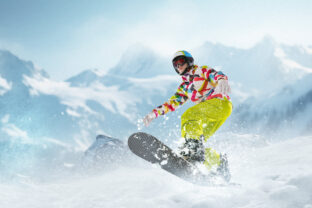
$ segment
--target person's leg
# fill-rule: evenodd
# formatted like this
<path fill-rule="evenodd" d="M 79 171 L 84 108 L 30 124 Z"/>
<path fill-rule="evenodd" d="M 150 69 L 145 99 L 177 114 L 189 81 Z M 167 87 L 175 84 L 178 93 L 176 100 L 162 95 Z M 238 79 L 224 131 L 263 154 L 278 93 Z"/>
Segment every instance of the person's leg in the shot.
<path fill-rule="evenodd" d="M 215 133 L 226 120 L 230 115 L 232 111 L 232 105 L 230 101 L 226 100 L 214 99 L 204 101 L 202 107 L 204 116 L 202 117 L 203 133 L 206 142 L 214 133 Z M 221 159 L 220 154 L 211 148 L 206 148 L 205 151 L 205 159 L 204 163 L 209 170 L 213 167 L 217 167 L 220 166 Z"/>
<path fill-rule="evenodd" d="M 200 162 L 204 162 L 208 169 L 215 165 L 220 165 L 220 155 L 214 150 L 210 148 L 204 149 L 203 142 L 203 138 L 206 142 L 209 137 L 213 135 L 218 128 L 222 125 L 231 113 L 232 109 L 232 105 L 230 101 L 226 101 L 218 99 L 211 99 L 198 104 L 190 108 L 182 115 L 181 120 L 181 134 L 185 141 L 182 147 L 180 147 L 180 154 L 186 159 L 190 161 L 196 160 Z"/>
<path fill-rule="evenodd" d="M 230 101 L 226 100 L 215 99 L 211 99 L 204 102 L 203 102 L 201 107 L 203 116 L 201 117 L 202 121 L 203 129 L 203 133 L 205 137 L 205 141 L 207 141 L 221 126 L 231 114 L 232 110 L 232 105 Z"/>
<path fill-rule="evenodd" d="M 181 118 L 181 133 L 183 140 L 184 138 L 183 145 L 179 147 L 179 151 L 180 155 L 190 162 L 194 163 L 195 162 L 203 162 L 205 159 L 205 151 L 203 143 L 204 138 L 203 137 L 203 128 L 200 109 L 197 104 L 184 112 Z"/>
<path fill-rule="evenodd" d="M 216 166 L 216 167 L 220 165 L 220 154 L 216 152 L 217 151 L 211 148 L 205 148 L 205 156 L 204 165 L 208 168 L 206 169 L 211 170 L 212 167 Z"/>

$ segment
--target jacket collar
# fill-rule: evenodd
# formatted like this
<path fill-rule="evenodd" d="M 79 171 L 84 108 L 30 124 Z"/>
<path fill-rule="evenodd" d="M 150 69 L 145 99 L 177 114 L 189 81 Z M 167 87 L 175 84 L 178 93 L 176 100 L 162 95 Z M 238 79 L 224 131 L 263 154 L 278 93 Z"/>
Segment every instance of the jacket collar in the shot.
<path fill-rule="evenodd" d="M 198 67 L 197 65 L 194 65 L 190 70 L 183 75 L 182 76 L 182 80 L 185 81 L 190 81 L 191 78 L 195 71 Z"/>

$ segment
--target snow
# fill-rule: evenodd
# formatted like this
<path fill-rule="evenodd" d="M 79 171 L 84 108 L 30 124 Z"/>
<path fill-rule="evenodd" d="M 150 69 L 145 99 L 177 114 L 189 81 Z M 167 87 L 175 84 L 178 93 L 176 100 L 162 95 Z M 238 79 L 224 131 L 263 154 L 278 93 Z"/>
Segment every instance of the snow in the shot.
<path fill-rule="evenodd" d="M 28 137 L 27 132 L 23 130 L 20 129 L 13 124 L 6 124 L 2 126 L 1 130 L 6 133 L 6 134 L 12 138 L 20 138 L 24 140 L 25 142 L 25 140 L 29 140 Z"/>
<path fill-rule="evenodd" d="M 99 207 L 183 207 L 216 207 L 220 208 L 251 207 L 292 207 L 312 207 L 312 159 L 310 155 L 312 147 L 311 137 L 298 137 L 289 140 L 270 143 L 258 147 L 248 148 L 244 146 L 233 148 L 229 155 L 229 160 L 232 171 L 232 181 L 241 184 L 236 186 L 204 186 L 192 184 L 170 174 L 155 166 L 139 161 L 129 163 L 112 169 L 96 173 L 86 173 L 72 169 L 73 165 L 69 163 L 64 165 L 67 170 L 57 174 L 56 178 L 50 175 L 35 178 L 22 174 L 17 175 L 15 181 L 3 181 L 0 185 L 0 207 L 7 207 Z"/>
<path fill-rule="evenodd" d="M 8 81 L 0 76 L 0 96 L 4 94 L 10 90 L 11 90 L 12 86 L 12 83 L 6 82 Z"/>
<path fill-rule="evenodd" d="M 241 185 L 233 186 L 203 186 L 191 184 L 168 173 L 156 166 L 148 164 L 133 155 L 127 155 L 123 163 L 103 164 L 105 167 L 89 167 L 83 162 L 84 152 L 93 142 L 96 134 L 101 133 L 124 139 L 139 128 L 160 138 L 171 147 L 176 148 L 180 134 L 179 129 L 181 115 L 188 104 L 165 117 L 155 120 L 148 129 L 143 127 L 142 120 L 136 121 L 157 106 L 161 104 L 174 94 L 180 80 L 172 69 L 171 63 L 149 49 L 136 45 L 128 50 L 117 65 L 106 74 L 96 69 L 88 70 L 66 81 L 52 81 L 43 70 L 38 69 L 30 62 L 25 62 L 8 52 L 0 51 L 0 94 L 1 98 L 0 159 L 0 207 L 169 207 L 288 207 L 312 208 L 312 161 L 311 157 L 312 143 L 311 130 L 304 134 L 303 129 L 311 129 L 311 80 L 312 76 L 311 47 L 300 48 L 283 46 L 267 38 L 251 49 L 232 48 L 218 44 L 206 44 L 194 52 L 200 65 L 209 64 L 219 66 L 230 79 L 234 109 L 231 118 L 254 118 L 252 113 L 283 112 L 285 114 L 269 114 L 277 117 L 275 125 L 281 124 L 279 128 L 271 127 L 273 133 L 284 133 L 287 137 L 267 134 L 261 135 L 251 129 L 239 131 L 235 128 L 241 124 L 230 120 L 212 137 L 208 141 L 207 145 L 221 152 L 227 153 L 232 174 L 232 181 Z M 265 125 L 267 118 L 258 117 L 246 121 L 261 133 L 260 125 Z M 242 114 L 237 113 L 238 104 L 250 104 Z M 300 102 L 304 103 L 293 111 L 288 110 Z M 290 125 L 283 125 L 283 120 L 291 120 Z M 229 130 L 226 125 L 235 127 Z"/>
<path fill-rule="evenodd" d="M 163 93 L 167 93 L 166 92 L 170 86 L 171 85 L 174 83 L 175 84 L 178 86 L 180 83 L 179 84 L 180 79 L 179 78 L 178 80 L 176 75 L 161 75 L 150 78 L 140 79 L 136 78 L 129 78 L 129 80 L 135 87 L 142 88 L 146 90 L 154 91 L 157 90 Z"/>
<path fill-rule="evenodd" d="M 307 47 L 309 46 L 305 47 L 304 48 L 305 52 L 309 54 L 312 54 L 312 47 Z"/>
<path fill-rule="evenodd" d="M 294 69 L 299 69 L 307 73 L 312 73 L 312 68 L 306 67 L 301 65 L 294 61 L 288 59 L 284 59 L 282 60 L 283 64 L 287 66 L 287 68 Z"/>
<path fill-rule="evenodd" d="M 120 114 L 131 120 L 133 116 L 127 110 L 128 107 L 139 101 L 134 97 L 129 96 L 127 92 L 119 91 L 117 87 L 113 86 L 111 87 L 107 87 L 99 83 L 93 83 L 93 85 L 88 88 L 82 87 L 71 87 L 68 82 L 54 81 L 40 76 L 30 77 L 24 76 L 24 82 L 28 87 L 29 85 L 32 95 L 37 96 L 40 94 L 53 95 L 59 97 L 62 103 L 71 108 L 67 110 L 67 114 L 77 117 L 81 116 L 73 110 L 81 108 L 90 113 L 96 114 L 86 103 L 89 100 L 94 100 L 96 101 L 105 108 L 115 113 L 117 109 Z"/>
<path fill-rule="evenodd" d="M 284 52 L 282 48 L 276 48 L 274 54 L 276 57 L 280 58 L 281 61 L 285 68 L 287 73 L 294 72 L 295 74 L 297 69 L 298 69 L 303 71 L 307 73 L 312 73 L 312 68 L 307 67 L 303 66 L 295 61 L 288 58 L 287 57 L 286 53 Z"/>

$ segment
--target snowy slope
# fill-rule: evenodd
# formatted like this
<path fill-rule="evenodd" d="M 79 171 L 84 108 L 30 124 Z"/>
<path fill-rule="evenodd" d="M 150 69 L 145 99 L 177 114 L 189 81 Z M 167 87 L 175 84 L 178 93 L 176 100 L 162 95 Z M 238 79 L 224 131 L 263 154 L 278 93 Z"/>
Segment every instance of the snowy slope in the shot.
<path fill-rule="evenodd" d="M 85 208 L 92 207 L 152 207 L 180 207 L 197 207 L 228 208 L 245 207 L 278 208 L 282 207 L 293 208 L 308 208 L 312 206 L 312 170 L 310 165 L 312 161 L 309 156 L 312 146 L 311 137 L 300 137 L 278 143 L 256 144 L 244 146 L 240 142 L 243 135 L 237 135 L 235 141 L 231 140 L 232 150 L 228 149 L 233 178 L 241 186 L 213 186 L 207 187 L 188 183 L 158 168 L 142 162 L 133 163 L 128 161 L 122 166 L 93 174 L 75 170 L 64 170 L 56 175 L 49 175 L 43 179 L 35 178 L 20 174 L 14 182 L 0 183 L 0 207 L 81 207 Z M 243 138 L 251 141 L 255 139 L 250 135 Z"/>

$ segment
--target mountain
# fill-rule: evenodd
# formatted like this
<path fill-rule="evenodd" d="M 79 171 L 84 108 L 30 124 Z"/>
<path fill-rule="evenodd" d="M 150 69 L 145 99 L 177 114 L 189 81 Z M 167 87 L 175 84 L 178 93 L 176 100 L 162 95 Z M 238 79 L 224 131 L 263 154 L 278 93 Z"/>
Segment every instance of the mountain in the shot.
<path fill-rule="evenodd" d="M 37 75 L 37 74 L 47 78 L 49 77 L 47 73 L 43 70 L 39 69 L 37 69 L 31 61 L 24 61 L 20 59 L 8 51 L 6 51 L 0 50 L 0 67 L 1 76 L 5 79 L 10 82 L 13 82 L 13 84 L 21 84 L 22 80 L 23 80 L 23 76 L 30 76 Z"/>
<path fill-rule="evenodd" d="M 99 80 L 103 75 L 100 70 L 96 69 L 88 69 L 79 74 L 72 77 L 66 80 L 67 83 L 68 81 L 71 85 L 72 86 L 76 86 L 76 87 L 80 86 L 81 87 L 88 86 L 94 82 L 99 81 Z"/>
<path fill-rule="evenodd" d="M 120 138 L 125 138 L 133 132 L 143 128 L 141 119 L 154 108 L 163 103 L 173 95 L 181 80 L 172 68 L 170 57 L 166 60 L 160 55 L 141 45 L 137 44 L 127 50 L 118 63 L 105 74 L 96 69 L 89 69 L 64 81 L 59 82 L 51 80 L 45 71 L 37 69 L 32 62 L 22 60 L 7 51 L 0 51 L 0 106 L 2 110 L 0 116 L 3 125 L 0 132 L 2 139 L 21 138 L 25 141 L 43 144 L 49 143 L 64 148 L 77 149 L 85 149 L 90 145 L 97 134 L 101 133 Z M 310 110 L 311 81 L 312 55 L 310 47 L 290 46 L 278 43 L 271 38 L 266 37 L 250 49 L 241 49 L 207 42 L 202 46 L 191 51 L 195 58 L 195 63 L 202 65 L 209 65 L 224 72 L 229 78 L 233 90 L 232 98 L 234 106 L 234 110 L 229 120 L 221 127 L 220 131 L 233 131 L 237 130 L 263 132 L 262 127 L 282 130 L 293 123 L 284 120 L 300 122 L 300 132 L 307 132 L 311 125 Z M 155 120 L 150 128 L 143 130 L 170 141 L 179 137 L 179 117 L 193 103 L 189 102 L 175 112 Z"/>
<path fill-rule="evenodd" d="M 165 98 L 169 96 L 168 89 L 175 89 L 177 86 L 176 79 L 169 75 L 160 75 L 153 78 L 141 79 L 119 76 L 112 73 L 104 75 L 98 70 L 94 69 L 85 71 L 63 82 L 52 81 L 44 70 L 35 69 L 33 62 L 24 61 L 7 51 L 1 51 L 0 56 L 0 93 L 1 97 L 0 104 L 2 110 L 0 114 L 0 119 L 2 119 L 2 129 L 0 129 L 0 135 L 3 141 L 9 141 L 13 137 L 19 140 L 30 143 L 43 144 L 51 144 L 72 149 L 85 149 L 93 142 L 93 138 L 99 133 L 106 134 L 120 138 L 124 138 L 133 132 L 137 130 L 137 120 L 152 109 L 143 98 L 147 98 L 147 102 L 151 104 L 159 102 L 163 102 L 159 95 L 163 93 Z"/>
<path fill-rule="evenodd" d="M 1 111 L 0 116 L 2 120 L 2 127 L 0 133 L 2 141 L 15 139 L 30 143 L 40 143 L 37 139 L 42 137 L 49 138 L 70 137 L 67 131 L 61 133 L 58 129 L 67 128 L 71 129 L 71 119 L 63 114 L 66 110 L 66 107 L 60 103 L 57 97 L 44 95 L 39 96 L 37 91 L 29 85 L 29 80 L 50 80 L 48 75 L 44 70 L 38 69 L 29 61 L 24 61 L 7 51 L 0 51 L 0 73 L 2 85 L 2 90 L 0 102 Z"/>
<path fill-rule="evenodd" d="M 243 101 L 248 97 L 252 96 L 257 97 L 267 97 L 281 90 L 283 87 L 299 80 L 308 74 L 312 72 L 312 53 L 308 50 L 310 49 L 299 46 L 289 46 L 277 43 L 276 41 L 269 37 L 265 37 L 265 38 L 252 47 L 247 49 L 242 49 L 224 46 L 220 44 L 206 43 L 194 52 L 195 57 L 198 57 L 198 61 L 204 64 L 207 64 L 216 68 L 228 75 L 233 86 L 233 98 L 236 103 Z"/>
<path fill-rule="evenodd" d="M 238 123 L 241 125 L 235 126 L 236 130 L 241 128 L 245 131 L 248 128 L 250 132 L 283 134 L 288 137 L 300 134 L 301 133 L 308 134 L 312 133 L 312 80 L 312 74 L 307 74 L 306 76 L 292 84 L 284 86 L 282 89 L 273 95 L 261 99 L 251 98 L 242 104 L 238 106 L 236 111 L 234 112 L 235 116 L 234 123 Z"/>
<path fill-rule="evenodd" d="M 171 65 L 171 61 L 163 58 L 150 49 L 140 44 L 135 44 L 127 49 L 122 56 L 120 60 L 115 67 L 109 70 L 109 74 L 116 76 L 126 77 L 143 78 L 148 78 L 152 76 L 156 76 L 164 74 L 174 75 L 175 71 L 170 69 Z"/>

